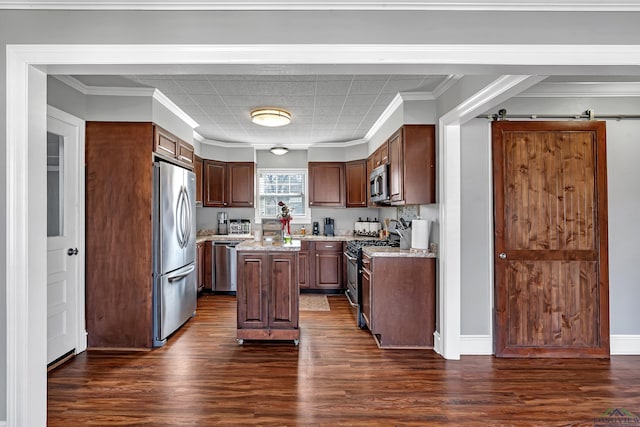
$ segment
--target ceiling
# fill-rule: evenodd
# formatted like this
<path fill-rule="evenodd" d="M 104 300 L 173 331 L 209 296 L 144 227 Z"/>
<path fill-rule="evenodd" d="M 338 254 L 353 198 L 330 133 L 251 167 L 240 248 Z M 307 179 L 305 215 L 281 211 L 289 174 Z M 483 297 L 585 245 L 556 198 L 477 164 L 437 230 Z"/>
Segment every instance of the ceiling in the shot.
<path fill-rule="evenodd" d="M 447 79 L 447 75 L 390 74 L 355 74 L 261 75 L 237 74 L 211 75 L 78 75 L 72 76 L 86 86 L 95 87 L 149 87 L 158 89 L 200 125 L 194 130 L 207 140 L 220 142 L 250 144 L 281 144 L 289 147 L 318 145 L 325 143 L 345 143 L 363 139 L 399 92 L 421 92 L 430 93 Z M 281 107 L 292 113 L 292 122 L 287 126 L 275 128 L 262 127 L 251 122 L 249 118 L 250 111 L 259 107 Z"/>

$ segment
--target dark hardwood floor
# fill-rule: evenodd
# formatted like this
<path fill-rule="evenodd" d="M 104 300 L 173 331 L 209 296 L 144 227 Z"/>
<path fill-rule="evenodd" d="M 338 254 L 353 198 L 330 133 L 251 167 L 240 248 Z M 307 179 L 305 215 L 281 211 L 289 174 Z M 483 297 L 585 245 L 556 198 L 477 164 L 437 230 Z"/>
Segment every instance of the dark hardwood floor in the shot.
<path fill-rule="evenodd" d="M 248 342 L 239 347 L 235 338 L 235 297 L 205 295 L 199 299 L 198 313 L 161 348 L 148 352 L 86 352 L 48 374 L 48 426 L 142 425 L 153 426 L 445 426 L 594 426 L 594 418 L 610 408 L 622 408 L 640 415 L 640 356 L 613 357 L 609 360 L 546 360 L 497 359 L 487 356 L 463 356 L 461 361 L 446 361 L 428 350 L 379 350 L 368 332 L 357 329 L 347 302 L 343 296 L 329 296 L 331 312 L 300 312 L 301 336 L 299 348 L 290 343 Z"/>

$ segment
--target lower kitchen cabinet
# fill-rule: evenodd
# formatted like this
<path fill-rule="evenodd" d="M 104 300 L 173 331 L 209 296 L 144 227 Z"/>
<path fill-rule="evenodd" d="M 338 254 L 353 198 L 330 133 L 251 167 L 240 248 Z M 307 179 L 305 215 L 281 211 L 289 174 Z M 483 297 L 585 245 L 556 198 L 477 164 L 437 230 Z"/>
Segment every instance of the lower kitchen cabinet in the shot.
<path fill-rule="evenodd" d="M 198 242 L 196 245 L 196 258 L 197 280 L 197 290 L 199 294 L 204 288 L 205 266 L 204 262 L 205 260 L 205 242 Z"/>
<path fill-rule="evenodd" d="M 395 257 L 375 256 L 370 258 L 364 253 L 363 260 L 362 285 L 362 309 L 365 320 L 379 347 L 384 348 L 432 348 L 435 328 L 435 258 L 421 257 Z"/>
<path fill-rule="evenodd" d="M 298 254 L 298 277 L 299 287 L 302 289 L 307 289 L 311 287 L 311 278 L 313 277 L 312 270 L 310 251 L 310 247 L 311 245 L 309 241 L 303 240 L 301 243 L 301 249 Z"/>
<path fill-rule="evenodd" d="M 324 241 L 322 242 L 314 242 L 314 258 L 315 282 L 309 288 L 323 290 L 337 290 L 344 289 L 343 272 L 343 243 L 340 241 Z"/>
<path fill-rule="evenodd" d="M 361 305 L 361 309 L 364 320 L 368 328 L 371 330 L 371 274 L 370 270 L 371 260 L 368 256 L 363 254 L 361 276 L 361 290 L 362 296 Z"/>
<path fill-rule="evenodd" d="M 203 268 L 203 276 L 204 274 L 203 282 L 204 290 L 213 292 L 213 256 L 214 258 L 213 241 L 204 241 Z"/>
<path fill-rule="evenodd" d="M 298 253 L 289 251 L 257 252 L 242 251 L 238 253 L 237 274 L 237 338 L 241 344 L 245 339 L 256 340 L 293 340 L 297 346 L 299 338 L 299 308 Z"/>

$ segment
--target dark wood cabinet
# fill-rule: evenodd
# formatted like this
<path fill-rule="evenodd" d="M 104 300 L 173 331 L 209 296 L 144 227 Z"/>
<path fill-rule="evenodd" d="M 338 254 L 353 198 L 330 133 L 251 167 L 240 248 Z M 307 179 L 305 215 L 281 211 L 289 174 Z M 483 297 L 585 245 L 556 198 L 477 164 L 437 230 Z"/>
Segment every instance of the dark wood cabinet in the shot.
<path fill-rule="evenodd" d="M 389 165 L 389 180 L 390 200 L 392 205 L 424 204 L 435 203 L 436 199 L 435 185 L 436 181 L 435 166 L 435 125 L 403 125 L 388 141 Z"/>
<path fill-rule="evenodd" d="M 299 337 L 299 321 L 298 302 L 299 298 L 298 263 L 298 252 L 281 251 L 257 252 L 248 252 L 242 251 L 238 253 L 237 288 L 237 337 L 240 342 L 246 339 L 264 340 L 268 339 L 285 340 L 294 340 L 297 345 Z"/>
<path fill-rule="evenodd" d="M 371 160 L 372 168 L 373 169 L 389 162 L 389 152 L 388 141 L 383 142 L 371 156 Z"/>
<path fill-rule="evenodd" d="M 363 254 L 362 264 L 361 279 L 361 291 L 362 295 L 361 306 L 361 311 L 365 322 L 368 327 L 371 331 L 371 274 L 370 269 L 371 261 L 369 257 L 365 254 Z"/>
<path fill-rule="evenodd" d="M 204 255 L 205 249 L 204 251 L 205 246 L 204 242 L 198 242 L 196 245 L 196 258 L 197 280 L 197 290 L 199 294 L 204 288 L 204 278 L 205 274 Z"/>
<path fill-rule="evenodd" d="M 193 167 L 194 163 L 195 152 L 194 151 L 194 147 L 190 144 L 182 140 L 178 140 L 178 149 L 176 155 L 176 159 L 184 165 L 188 166 Z"/>
<path fill-rule="evenodd" d="M 345 168 L 343 162 L 308 162 L 309 184 L 309 205 L 313 207 L 317 206 L 332 207 L 345 207 Z"/>
<path fill-rule="evenodd" d="M 301 241 L 301 242 L 301 249 L 298 254 L 298 277 L 299 287 L 302 289 L 306 289 L 311 287 L 312 268 L 310 252 L 310 242 L 305 240 Z"/>
<path fill-rule="evenodd" d="M 370 259 L 366 255 L 363 259 L 362 286 L 362 308 L 365 321 L 380 348 L 432 348 L 435 328 L 435 258 L 419 257 L 392 257 L 376 256 Z"/>
<path fill-rule="evenodd" d="M 314 242 L 315 274 L 315 280 L 311 288 L 324 290 L 331 289 L 343 289 L 343 255 L 342 242 L 338 241 L 324 241 L 322 242 Z"/>
<path fill-rule="evenodd" d="M 402 201 L 404 196 L 403 187 L 404 182 L 403 165 L 403 150 L 402 129 L 400 129 L 388 140 L 389 154 L 389 173 L 388 177 L 389 193 L 390 200 L 392 203 Z"/>
<path fill-rule="evenodd" d="M 203 165 L 204 169 L 203 176 L 204 181 L 203 192 L 203 206 L 210 207 L 225 207 L 227 198 L 226 196 L 227 184 L 226 163 L 223 162 L 205 159 Z"/>
<path fill-rule="evenodd" d="M 202 206 L 203 200 L 203 160 L 199 157 L 194 155 L 194 170 L 196 181 L 196 205 Z"/>
<path fill-rule="evenodd" d="M 373 154 L 367 158 L 366 169 L 366 186 L 367 202 L 367 206 L 370 207 L 377 207 L 375 203 L 371 201 L 371 188 L 369 180 L 371 173 L 375 167 L 374 168 L 374 163 Z"/>
<path fill-rule="evenodd" d="M 368 198 L 367 197 L 368 177 L 367 172 L 367 161 L 363 159 L 345 163 L 346 179 L 346 207 L 367 207 Z"/>
<path fill-rule="evenodd" d="M 192 170 L 194 162 L 194 149 L 192 145 L 186 142 L 164 129 L 156 125 L 154 125 L 153 149 L 156 154 L 176 162 Z"/>
<path fill-rule="evenodd" d="M 254 207 L 254 200 L 255 164 L 251 162 L 224 162 L 204 159 L 204 185 L 203 206 L 210 207 Z"/>
<path fill-rule="evenodd" d="M 153 343 L 152 328 L 152 251 L 153 169 L 151 165 L 153 155 L 155 128 L 151 123 L 94 122 L 88 121 L 86 125 L 86 194 L 86 276 L 85 280 L 86 298 L 86 327 L 88 335 L 88 348 L 151 348 Z"/>
<path fill-rule="evenodd" d="M 227 204 L 228 207 L 254 207 L 255 165 L 253 162 L 232 162 L 227 164 L 228 199 Z"/>
<path fill-rule="evenodd" d="M 203 280 L 204 290 L 213 292 L 213 264 L 214 252 L 213 245 L 212 241 L 204 241 L 203 268 Z"/>

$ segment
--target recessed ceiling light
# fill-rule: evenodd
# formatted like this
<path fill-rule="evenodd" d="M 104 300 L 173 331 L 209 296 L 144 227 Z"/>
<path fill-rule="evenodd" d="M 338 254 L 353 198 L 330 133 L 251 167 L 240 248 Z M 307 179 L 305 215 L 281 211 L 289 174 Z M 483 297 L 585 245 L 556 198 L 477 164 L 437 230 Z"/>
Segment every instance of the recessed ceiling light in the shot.
<path fill-rule="evenodd" d="M 283 126 L 289 124 L 291 120 L 291 113 L 283 109 L 270 107 L 268 108 L 261 108 L 253 110 L 250 114 L 252 122 L 262 126 L 273 127 Z"/>
<path fill-rule="evenodd" d="M 281 146 L 278 146 L 270 148 L 270 152 L 276 155 L 283 155 L 287 153 L 288 151 L 289 150 L 285 147 Z"/>

